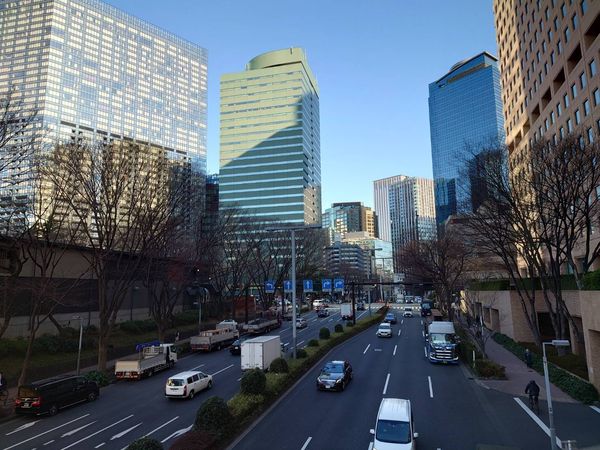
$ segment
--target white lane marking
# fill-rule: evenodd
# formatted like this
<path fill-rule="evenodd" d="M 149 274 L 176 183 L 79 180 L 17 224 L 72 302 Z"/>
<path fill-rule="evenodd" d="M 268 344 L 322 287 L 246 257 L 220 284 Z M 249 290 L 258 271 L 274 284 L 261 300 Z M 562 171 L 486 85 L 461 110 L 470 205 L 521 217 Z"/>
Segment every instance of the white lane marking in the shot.
<path fill-rule="evenodd" d="M 333 320 L 333 318 L 329 319 L 329 322 L 332 322 Z"/>
<path fill-rule="evenodd" d="M 288 346 L 289 344 L 289 342 L 287 342 L 283 344 L 285 345 L 283 346 Z"/>
<path fill-rule="evenodd" d="M 382 352 L 382 349 L 380 348 L 375 348 L 374 351 L 377 352 Z"/>
<path fill-rule="evenodd" d="M 84 418 L 90 415 L 91 414 L 86 414 L 78 418 L 72 420 L 66 423 L 46 431 L 38 434 L 23 441 L 6 448 L 3 450 L 8 450 L 12 448 L 16 447 L 22 444 L 30 441 L 38 437 L 70 424 L 76 421 Z"/>
<path fill-rule="evenodd" d="M 433 391 L 431 378 L 432 377 L 428 376 L 429 390 L 430 394 L 430 398 L 433 398 Z"/>
<path fill-rule="evenodd" d="M 383 391 L 383 395 L 386 395 L 387 390 L 390 377 L 390 373 L 388 373 L 386 379 L 386 380 Z"/>
<path fill-rule="evenodd" d="M 179 418 L 179 416 L 177 416 L 172 419 L 156 428 L 145 435 L 145 436 L 149 436 L 159 430 L 166 426 L 172 422 Z"/>
<path fill-rule="evenodd" d="M 54 442 L 55 442 L 54 438 L 53 440 L 51 440 L 43 444 L 45 446 L 46 446 Z"/>
<path fill-rule="evenodd" d="M 424 331 L 422 329 L 422 335 L 424 338 Z"/>
<path fill-rule="evenodd" d="M 420 324 L 423 325 L 423 320 L 422 321 L 421 319 Z"/>
<path fill-rule="evenodd" d="M 67 432 L 60 436 L 63 437 L 70 436 L 76 433 L 81 430 L 86 428 L 91 425 L 97 422 L 96 420 L 85 425 L 75 429 Z"/>
<path fill-rule="evenodd" d="M 393 356 L 397 355 L 396 354 L 397 349 L 397 345 L 395 345 L 393 352 Z"/>
<path fill-rule="evenodd" d="M 403 318 L 401 321 L 401 324 L 403 324 Z"/>
<path fill-rule="evenodd" d="M 241 381 L 242 377 L 241 377 L 236 380 L 237 382 Z"/>
<path fill-rule="evenodd" d="M 548 436 L 550 436 L 550 431 L 543 421 L 528 408 L 519 397 L 515 397 L 513 398 L 520 407 L 525 411 Z M 558 448 L 562 448 L 562 442 L 557 435 L 556 440 Z"/>
<path fill-rule="evenodd" d="M 161 441 L 161 443 L 164 443 L 170 439 L 174 437 L 177 437 L 191 430 L 193 426 L 194 425 L 190 425 L 189 427 L 182 429 L 176 431 L 170 435 L 166 438 Z"/>
<path fill-rule="evenodd" d="M 212 376 L 214 376 L 234 366 L 233 364 L 231 365 L 230 365 L 212 374 Z"/>
<path fill-rule="evenodd" d="M 61 450 L 65 450 L 74 446 L 108 429 L 113 427 L 126 420 L 134 416 L 132 414 L 128 416 L 106 427 L 79 440 L 67 446 L 62 448 Z"/>
<path fill-rule="evenodd" d="M 425 346 L 424 348 L 424 352 L 426 359 L 427 357 L 427 350 Z"/>
<path fill-rule="evenodd" d="M 596 406 L 591 406 L 589 407 L 598 413 L 600 413 L 600 408 Z"/>
<path fill-rule="evenodd" d="M 400 336 L 401 334 L 402 329 L 401 331 L 401 329 L 399 330 L 397 335 Z"/>
<path fill-rule="evenodd" d="M 363 352 L 363 355 L 364 353 L 365 355 L 368 350 L 370 346 L 370 345 L 369 343 Z"/>
<path fill-rule="evenodd" d="M 304 344 L 304 340 L 301 341 L 297 343 L 298 346 L 302 344 L 303 342 Z"/>
<path fill-rule="evenodd" d="M 101 447 L 105 445 L 105 442 L 102 443 L 94 447 L 95 449 L 96 447 L 96 449 Z"/>
<path fill-rule="evenodd" d="M 192 371 L 197 370 L 197 369 L 202 367 L 206 364 L 202 364 L 200 365 L 195 367 L 189 370 Z"/>
<path fill-rule="evenodd" d="M 301 450 L 305 450 L 308 446 L 312 439 L 312 437 L 308 437 L 308 438 L 302 447 Z"/>
<path fill-rule="evenodd" d="M 116 434 L 110 438 L 111 441 L 115 439 L 117 439 L 123 436 L 128 433 L 142 424 L 142 422 L 141 422 L 137 424 L 117 434 Z"/>
<path fill-rule="evenodd" d="M 8 433 L 6 433 L 7 436 L 18 432 L 26 429 L 34 425 L 36 425 L 34 424 L 40 421 L 38 420 L 36 421 L 30 422 L 20 426 L 14 430 Z"/>

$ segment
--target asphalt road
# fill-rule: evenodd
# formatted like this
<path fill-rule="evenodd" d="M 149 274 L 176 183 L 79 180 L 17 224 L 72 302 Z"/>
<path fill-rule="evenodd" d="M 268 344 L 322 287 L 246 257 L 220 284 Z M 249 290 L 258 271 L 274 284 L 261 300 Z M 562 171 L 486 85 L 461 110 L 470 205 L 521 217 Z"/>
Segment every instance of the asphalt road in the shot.
<path fill-rule="evenodd" d="M 315 383 L 320 367 L 315 368 L 245 436 L 235 445 L 234 449 L 291 449 L 300 450 L 323 449 L 370 449 L 373 441 L 368 429 L 373 428 L 381 399 L 387 397 L 411 399 L 419 449 L 467 450 L 476 448 L 477 444 L 500 445 L 526 450 L 549 448 L 549 438 L 542 428 L 547 420 L 545 404 L 540 406 L 541 411 L 539 419 L 510 395 L 484 388 L 471 379 L 467 370 L 461 366 L 434 365 L 425 360 L 424 343 L 420 316 L 401 320 L 400 316 L 392 339 L 377 338 L 373 327 L 332 350 L 327 359 L 331 360 L 342 359 L 350 361 L 354 370 L 354 378 L 344 392 L 318 392 Z M 554 403 L 557 432 L 559 438 L 576 440 L 580 448 L 600 443 L 600 411 L 580 404 Z"/>
<path fill-rule="evenodd" d="M 194 421 L 197 409 L 206 398 L 215 395 L 228 400 L 239 391 L 239 381 L 242 375 L 239 356 L 233 356 L 225 349 L 210 353 L 196 353 L 180 359 L 172 370 L 164 371 L 150 378 L 138 381 L 122 381 L 102 389 L 99 399 L 92 403 L 85 403 L 63 410 L 54 417 L 22 417 L 0 424 L 0 448 L 7 449 L 123 449 L 132 441 L 146 434 L 160 440 L 167 449 L 177 435 L 187 431 Z M 169 400 L 164 397 L 164 387 L 168 376 L 194 368 L 213 375 L 213 388 L 198 395 L 192 400 Z M 298 345 L 303 348 L 310 339 L 318 337 L 319 329 L 325 325 L 333 331 L 333 327 L 340 319 L 339 308 L 332 308 L 330 317 L 317 319 L 315 311 L 303 315 L 308 321 L 308 328 L 298 330 Z M 284 322 L 282 327 L 268 334 L 279 334 L 283 343 L 290 345 L 292 339 L 291 322 Z M 357 317 L 368 313 L 362 311 Z"/>

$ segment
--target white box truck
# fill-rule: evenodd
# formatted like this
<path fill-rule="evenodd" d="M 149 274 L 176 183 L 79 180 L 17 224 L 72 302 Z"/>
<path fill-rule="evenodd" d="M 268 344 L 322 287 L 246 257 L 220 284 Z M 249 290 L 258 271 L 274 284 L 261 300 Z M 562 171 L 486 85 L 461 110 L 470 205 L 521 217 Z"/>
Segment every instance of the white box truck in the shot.
<path fill-rule="evenodd" d="M 273 360 L 281 356 L 281 345 L 279 336 L 261 336 L 243 341 L 241 347 L 241 370 L 247 370 L 257 368 L 266 371 Z"/>
<path fill-rule="evenodd" d="M 354 315 L 353 312 L 352 304 L 350 303 L 343 303 L 345 304 L 341 304 L 341 318 L 344 320 L 352 320 Z"/>

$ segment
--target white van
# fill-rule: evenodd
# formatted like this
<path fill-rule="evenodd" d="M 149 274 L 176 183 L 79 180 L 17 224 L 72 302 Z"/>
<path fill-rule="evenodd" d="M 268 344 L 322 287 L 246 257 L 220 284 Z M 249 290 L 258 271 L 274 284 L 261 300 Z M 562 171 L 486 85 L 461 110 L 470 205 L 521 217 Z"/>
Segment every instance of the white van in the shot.
<path fill-rule="evenodd" d="M 186 371 L 172 376 L 167 380 L 165 388 L 165 396 L 168 398 L 187 398 L 192 399 L 194 395 L 205 389 L 210 389 L 212 386 L 212 376 L 199 371 Z"/>
<path fill-rule="evenodd" d="M 391 398 L 384 398 L 381 402 L 376 421 L 375 429 L 371 429 L 370 433 L 374 435 L 373 448 L 379 450 L 416 450 L 416 445 L 415 439 L 418 437 L 418 433 L 414 432 L 414 426 L 410 400 Z"/>

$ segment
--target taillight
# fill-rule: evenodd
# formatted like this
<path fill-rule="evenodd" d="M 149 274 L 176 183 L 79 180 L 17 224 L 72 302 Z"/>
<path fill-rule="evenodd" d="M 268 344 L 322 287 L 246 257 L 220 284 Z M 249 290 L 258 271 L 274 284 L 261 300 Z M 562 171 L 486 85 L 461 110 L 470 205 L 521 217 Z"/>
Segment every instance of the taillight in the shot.
<path fill-rule="evenodd" d="M 41 406 L 42 400 L 41 396 L 32 402 L 31 406 L 36 407 L 37 407 Z"/>
<path fill-rule="evenodd" d="M 22 400 L 18 398 L 14 401 L 15 406 L 20 406 L 22 404 Z"/>

